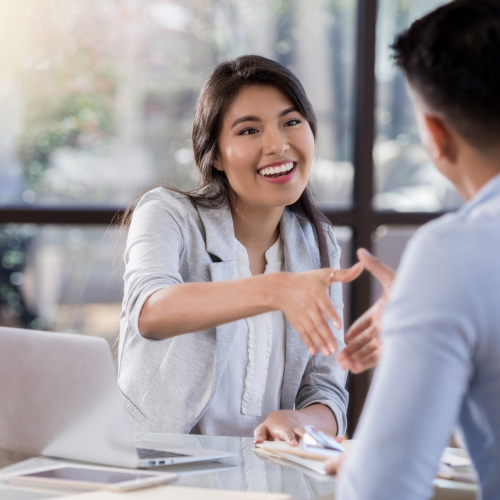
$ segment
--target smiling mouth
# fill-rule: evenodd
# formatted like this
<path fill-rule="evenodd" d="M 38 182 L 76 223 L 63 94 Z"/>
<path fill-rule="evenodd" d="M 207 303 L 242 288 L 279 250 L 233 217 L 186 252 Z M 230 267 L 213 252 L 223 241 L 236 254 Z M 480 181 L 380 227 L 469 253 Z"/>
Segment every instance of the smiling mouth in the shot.
<path fill-rule="evenodd" d="M 258 173 L 264 177 L 275 178 L 285 176 L 289 174 L 293 169 L 296 163 L 290 162 L 285 164 L 272 167 L 268 167 L 258 170 Z"/>

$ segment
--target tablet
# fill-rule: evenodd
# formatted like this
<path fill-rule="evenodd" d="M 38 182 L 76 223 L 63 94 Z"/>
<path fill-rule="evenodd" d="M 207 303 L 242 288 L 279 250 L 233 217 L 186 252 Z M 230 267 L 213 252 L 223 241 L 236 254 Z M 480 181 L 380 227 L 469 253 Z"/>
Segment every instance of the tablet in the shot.
<path fill-rule="evenodd" d="M 98 467 L 69 464 L 59 464 L 54 466 L 22 471 L 10 474 L 3 478 L 14 484 L 65 488 L 83 490 L 107 489 L 118 491 L 128 491 L 167 483 L 178 478 L 177 474 L 132 470 L 104 467 Z"/>

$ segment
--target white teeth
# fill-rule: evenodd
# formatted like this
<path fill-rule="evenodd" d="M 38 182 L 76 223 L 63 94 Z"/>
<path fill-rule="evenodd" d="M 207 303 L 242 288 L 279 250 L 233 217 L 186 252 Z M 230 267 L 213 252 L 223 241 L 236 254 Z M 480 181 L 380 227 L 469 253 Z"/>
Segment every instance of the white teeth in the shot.
<path fill-rule="evenodd" d="M 289 162 L 291 163 L 284 164 L 280 166 L 272 167 L 267 167 L 262 169 L 258 171 L 258 173 L 264 176 L 287 172 L 293 169 L 294 165 L 293 162 Z"/>

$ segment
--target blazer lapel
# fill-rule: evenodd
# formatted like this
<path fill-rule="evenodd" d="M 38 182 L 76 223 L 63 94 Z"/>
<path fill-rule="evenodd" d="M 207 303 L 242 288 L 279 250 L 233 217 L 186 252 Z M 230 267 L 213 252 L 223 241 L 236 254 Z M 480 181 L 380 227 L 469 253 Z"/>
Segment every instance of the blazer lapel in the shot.
<path fill-rule="evenodd" d="M 215 368 L 216 369 L 214 391 L 218 386 L 225 369 L 236 331 L 237 325 L 236 321 L 216 327 L 216 345 Z M 214 262 L 210 264 L 210 270 L 212 282 L 226 281 L 238 278 L 236 264 L 235 260 L 227 262 Z"/>
<path fill-rule="evenodd" d="M 310 358 L 310 354 L 295 328 L 286 319 L 285 364 L 281 401 L 281 409 L 292 409 L 307 364 Z M 285 272 L 302 272 L 315 269 L 305 234 L 295 215 L 285 208 L 280 224 L 280 234 L 284 244 L 285 266 Z"/>
<path fill-rule="evenodd" d="M 198 212 L 202 221 L 205 231 L 205 241 L 207 252 L 211 255 L 213 260 L 213 256 L 217 257 L 216 261 L 235 261 L 236 257 L 236 252 L 234 230 L 233 222 L 231 212 L 229 207 L 225 207 L 217 209 L 210 209 L 198 206 Z"/>
<path fill-rule="evenodd" d="M 198 212 L 205 228 L 205 235 L 206 249 L 213 261 L 209 265 L 211 281 L 217 282 L 237 279 L 238 275 L 236 264 L 236 252 L 233 222 L 230 208 L 212 209 L 198 207 Z M 227 363 L 237 326 L 235 322 L 216 327 L 216 344 L 214 392 L 218 386 Z"/>

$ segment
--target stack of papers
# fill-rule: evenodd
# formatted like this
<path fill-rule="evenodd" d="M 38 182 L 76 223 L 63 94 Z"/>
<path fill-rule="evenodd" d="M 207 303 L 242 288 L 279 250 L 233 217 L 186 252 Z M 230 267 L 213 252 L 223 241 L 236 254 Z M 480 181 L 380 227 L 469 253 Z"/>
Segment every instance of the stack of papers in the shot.
<path fill-rule="evenodd" d="M 473 484 L 477 482 L 477 477 L 472 465 L 472 461 L 468 458 L 448 453 L 444 453 L 441 458 L 440 464 L 440 468 L 437 475 L 438 478 L 461 482 L 469 483 Z"/>
<path fill-rule="evenodd" d="M 290 461 L 290 467 L 294 464 L 298 464 L 323 476 L 326 475 L 325 466 L 325 461 L 331 458 L 339 456 L 342 452 L 336 450 L 332 450 L 309 446 L 304 446 L 303 443 L 299 446 L 291 446 L 283 441 L 265 441 L 264 443 L 256 445 L 255 452 L 266 457 L 277 460 L 283 464 Z M 473 483 L 477 482 L 477 478 L 472 466 L 471 459 L 446 452 L 441 456 L 440 469 L 437 475 L 438 478 L 451 480 L 460 482 Z"/>
<path fill-rule="evenodd" d="M 342 452 L 336 450 L 332 450 L 309 446 L 292 446 L 283 441 L 266 441 L 256 446 L 255 452 L 267 457 L 272 458 L 284 459 L 302 466 L 322 475 L 327 475 L 324 467 L 325 461 L 331 458 L 339 456 Z"/>

